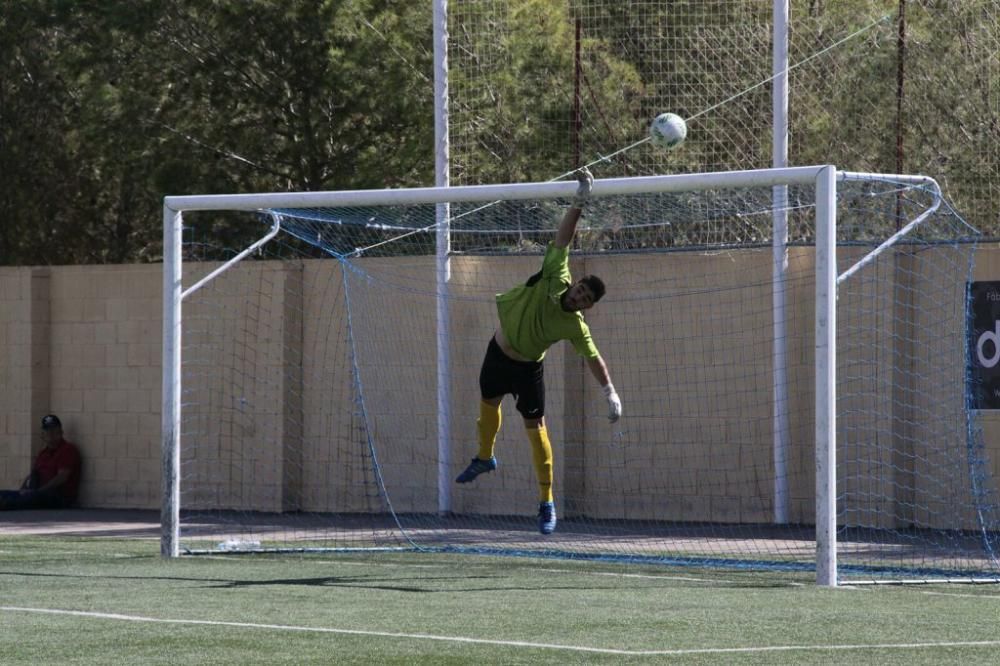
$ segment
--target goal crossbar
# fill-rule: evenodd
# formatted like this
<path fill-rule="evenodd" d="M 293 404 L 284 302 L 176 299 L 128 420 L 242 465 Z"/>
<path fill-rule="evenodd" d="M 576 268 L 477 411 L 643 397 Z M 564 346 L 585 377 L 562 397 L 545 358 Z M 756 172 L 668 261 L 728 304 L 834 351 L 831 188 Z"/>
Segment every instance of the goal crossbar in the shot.
<path fill-rule="evenodd" d="M 489 202 L 503 199 L 518 200 L 571 197 L 578 187 L 575 181 L 467 186 L 361 190 L 329 192 L 274 193 L 166 196 L 164 200 L 165 209 L 177 211 L 263 210 L 281 208 L 303 208 L 411 204 L 432 204 L 454 202 Z M 825 166 L 808 166 L 773 169 L 601 179 L 593 181 L 592 197 L 644 193 L 695 191 L 813 183 Z"/>

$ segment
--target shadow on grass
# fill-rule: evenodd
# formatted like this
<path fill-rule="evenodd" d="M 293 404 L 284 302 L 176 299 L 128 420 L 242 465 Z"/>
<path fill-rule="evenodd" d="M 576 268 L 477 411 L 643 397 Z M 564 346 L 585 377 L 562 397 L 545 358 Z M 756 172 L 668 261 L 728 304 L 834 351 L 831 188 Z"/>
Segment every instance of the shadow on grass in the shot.
<path fill-rule="evenodd" d="M 216 589 L 230 589 L 275 586 L 338 587 L 380 590 L 413 593 L 441 593 L 525 591 L 531 592 L 540 590 L 537 586 L 485 584 L 481 587 L 450 587 L 446 583 L 478 580 L 495 581 L 508 577 L 482 575 L 449 577 L 445 576 L 435 577 L 376 579 L 354 576 L 330 576 L 250 580 L 169 576 L 128 576 L 93 574 L 48 573 L 17 571 L 0 571 L 0 576 L 15 576 L 33 578 L 149 581 L 201 583 L 200 587 Z M 548 591 L 557 590 L 585 591 L 622 589 L 616 585 L 549 585 L 543 588 Z M 408 585 L 399 583 L 407 580 L 442 583 L 440 587 L 429 585 Z M 678 587 L 664 584 L 663 587 Z"/>

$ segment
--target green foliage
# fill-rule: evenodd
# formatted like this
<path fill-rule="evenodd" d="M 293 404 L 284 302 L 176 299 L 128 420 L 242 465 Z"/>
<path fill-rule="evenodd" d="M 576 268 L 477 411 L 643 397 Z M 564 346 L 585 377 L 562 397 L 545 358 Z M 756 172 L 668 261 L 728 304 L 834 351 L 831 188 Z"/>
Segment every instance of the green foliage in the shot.
<path fill-rule="evenodd" d="M 481 55 L 476 68 L 452 69 L 449 76 L 452 96 L 457 102 L 452 112 L 456 121 L 471 110 L 487 109 L 487 113 L 477 113 L 468 121 L 475 125 L 476 143 L 474 160 L 456 162 L 453 180 L 460 183 L 519 181 L 551 177 L 553 162 L 565 170 L 565 153 L 557 159 L 540 152 L 537 148 L 553 130 L 551 122 L 568 119 L 571 99 L 559 94 L 562 80 L 572 77 L 573 33 L 565 5 L 539 0 L 516 0 L 506 5 L 473 4 L 465 18 L 470 24 L 491 25 L 491 31 L 465 34 L 471 41 L 470 48 Z"/>
<path fill-rule="evenodd" d="M 170 194 L 426 186 L 433 182 L 432 2 L 416 0 L 16 0 L 0 11 L 0 264 L 28 264 L 154 261 L 161 257 L 161 197 Z M 529 0 L 462 0 L 450 3 L 452 183 L 548 180 L 599 156 L 616 155 L 597 170 L 598 176 L 770 166 L 770 85 L 759 85 L 770 76 L 770 3 L 746 1 L 642 3 Z M 997 0 L 845 0 L 837 2 L 792 1 L 792 64 L 822 53 L 790 76 L 791 164 L 830 163 L 854 170 L 921 172 L 939 178 L 962 213 L 989 235 L 1000 235 L 1000 76 L 996 73 L 1000 26 Z M 665 109 L 695 117 L 684 150 L 666 153 L 646 147 L 619 156 L 618 151 L 644 137 L 650 119 Z M 227 244 L 239 245 L 256 233 L 220 217 L 191 216 Z M 899 49 L 897 12 L 906 4 L 906 49 Z M 827 53 L 831 44 L 882 17 L 882 22 Z M 580 62 L 575 56 L 577 19 L 581 25 Z"/>
<path fill-rule="evenodd" d="M 432 169 L 432 88 L 428 85 L 430 13 L 421 3 L 384 0 L 210 2 L 157 0 L 101 2 L 31 0 L 4 9 L 0 33 L 0 171 L 5 174 L 0 262 L 33 264 L 157 260 L 160 250 L 162 196 L 206 192 L 340 189 L 430 184 Z M 226 229 L 226 221 L 215 220 L 225 241 L 260 230 Z"/>

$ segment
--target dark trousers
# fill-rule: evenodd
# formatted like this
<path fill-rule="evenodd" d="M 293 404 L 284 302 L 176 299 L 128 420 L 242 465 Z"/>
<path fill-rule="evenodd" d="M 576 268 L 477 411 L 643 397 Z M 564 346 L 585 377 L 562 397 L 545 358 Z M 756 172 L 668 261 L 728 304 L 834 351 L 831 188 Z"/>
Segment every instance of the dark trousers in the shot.
<path fill-rule="evenodd" d="M 66 508 L 71 504 L 58 490 L 45 492 L 35 491 L 22 492 L 13 490 L 0 491 L 0 510 L 21 510 Z"/>

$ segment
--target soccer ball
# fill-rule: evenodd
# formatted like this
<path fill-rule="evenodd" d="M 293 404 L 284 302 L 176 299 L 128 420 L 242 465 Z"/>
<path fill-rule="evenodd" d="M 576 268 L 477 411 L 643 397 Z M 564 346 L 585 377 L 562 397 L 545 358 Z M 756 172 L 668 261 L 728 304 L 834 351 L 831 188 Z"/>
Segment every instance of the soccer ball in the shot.
<path fill-rule="evenodd" d="M 662 113 L 655 118 L 650 126 L 649 131 L 652 142 L 658 147 L 670 150 L 678 147 L 685 141 L 687 130 L 686 123 L 679 115 L 672 113 Z"/>

